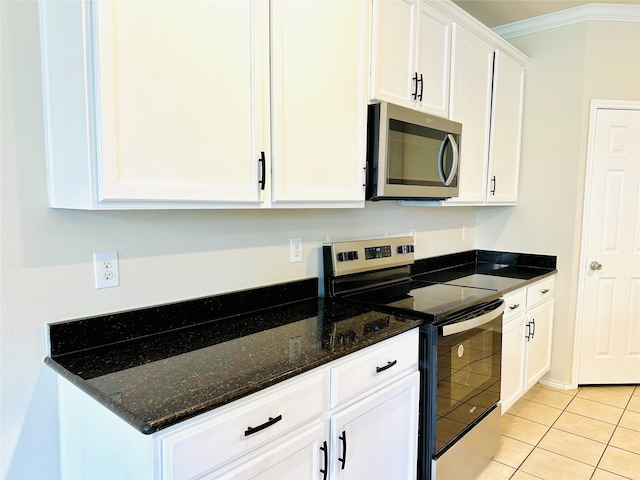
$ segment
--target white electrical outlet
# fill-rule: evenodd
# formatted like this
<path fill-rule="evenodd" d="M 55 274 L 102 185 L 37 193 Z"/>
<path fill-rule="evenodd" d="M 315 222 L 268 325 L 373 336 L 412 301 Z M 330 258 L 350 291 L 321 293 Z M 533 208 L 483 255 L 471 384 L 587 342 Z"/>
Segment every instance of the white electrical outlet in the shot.
<path fill-rule="evenodd" d="M 467 229 L 466 225 L 462 225 L 462 239 L 463 241 L 467 239 Z"/>
<path fill-rule="evenodd" d="M 101 253 L 94 253 L 95 288 L 99 289 L 119 286 L 118 263 L 118 256 L 117 252 L 105 252 Z"/>
<path fill-rule="evenodd" d="M 293 263 L 302 262 L 303 246 L 302 242 L 302 238 L 290 238 L 290 262 Z"/>

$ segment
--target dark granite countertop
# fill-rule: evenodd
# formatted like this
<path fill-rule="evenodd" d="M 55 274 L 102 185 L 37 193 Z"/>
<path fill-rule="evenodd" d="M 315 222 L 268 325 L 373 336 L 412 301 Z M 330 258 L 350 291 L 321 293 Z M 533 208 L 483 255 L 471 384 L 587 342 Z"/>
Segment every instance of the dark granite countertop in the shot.
<path fill-rule="evenodd" d="M 182 307 L 192 312 L 192 322 L 205 315 L 209 304 L 211 320 L 185 325 L 187 316 L 184 311 L 178 320 L 172 320 L 165 310 L 175 312 L 180 304 L 175 304 L 50 325 L 52 356 L 44 359 L 48 365 L 143 433 L 149 434 L 238 399 L 346 355 L 419 326 L 421 320 L 378 312 L 373 309 L 344 302 L 317 298 L 317 278 L 279 286 L 290 291 L 284 294 L 276 287 L 265 287 L 275 295 L 273 302 L 287 302 L 276 307 L 244 311 L 222 318 L 216 318 L 219 312 L 229 313 L 231 304 L 242 298 L 235 308 L 243 311 L 242 304 L 260 305 L 260 297 L 268 296 L 264 288 L 187 302 Z M 150 319 L 157 316 L 153 333 L 140 323 L 139 318 Z M 131 331 L 148 331 L 144 336 L 133 338 Z M 107 335 L 110 343 L 92 345 Z"/>
<path fill-rule="evenodd" d="M 228 403 L 381 341 L 420 326 L 423 320 L 404 314 L 390 315 L 368 307 L 338 300 L 317 298 L 318 278 L 305 280 L 90 318 L 60 322 L 48 325 L 51 355 L 44 360 L 46 364 L 143 433 L 152 433 Z M 422 280 L 493 289 L 504 293 L 526 285 L 556 272 L 555 257 L 477 250 L 416 261 L 412 270 L 414 277 Z"/>
<path fill-rule="evenodd" d="M 416 261 L 411 270 L 413 278 L 420 280 L 469 287 L 475 287 L 495 290 L 503 294 L 520 288 L 557 273 L 556 263 L 557 259 L 553 256 L 479 250 L 474 250 L 431 258 Z"/>

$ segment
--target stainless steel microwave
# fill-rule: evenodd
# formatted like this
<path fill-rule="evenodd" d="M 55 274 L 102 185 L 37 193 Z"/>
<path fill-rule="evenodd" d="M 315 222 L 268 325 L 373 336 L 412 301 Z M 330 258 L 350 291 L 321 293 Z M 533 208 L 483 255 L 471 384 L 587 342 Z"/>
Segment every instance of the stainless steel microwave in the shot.
<path fill-rule="evenodd" d="M 393 104 L 384 102 L 369 105 L 368 116 L 367 155 L 367 200 L 429 200 L 456 197 L 459 191 L 459 179 L 458 174 L 460 163 L 459 147 L 463 125 L 446 119 L 433 116 Z"/>

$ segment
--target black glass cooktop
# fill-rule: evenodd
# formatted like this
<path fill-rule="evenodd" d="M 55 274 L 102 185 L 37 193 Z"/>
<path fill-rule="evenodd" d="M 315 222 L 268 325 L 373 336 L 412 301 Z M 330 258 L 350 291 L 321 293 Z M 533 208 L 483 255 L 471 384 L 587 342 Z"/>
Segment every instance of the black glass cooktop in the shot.
<path fill-rule="evenodd" d="M 417 313 L 433 321 L 441 320 L 452 314 L 479 304 L 491 301 L 500 297 L 498 289 L 478 288 L 479 287 L 428 282 L 415 280 L 403 283 L 375 288 L 362 292 L 346 296 L 345 299 L 393 309 L 398 309 L 413 313 Z"/>

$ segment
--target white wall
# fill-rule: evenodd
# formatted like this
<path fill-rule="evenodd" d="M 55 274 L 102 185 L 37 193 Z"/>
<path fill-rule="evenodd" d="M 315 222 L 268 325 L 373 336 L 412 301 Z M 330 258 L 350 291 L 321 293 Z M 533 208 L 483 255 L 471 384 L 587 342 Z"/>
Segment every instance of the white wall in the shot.
<path fill-rule="evenodd" d="M 323 241 L 408 233 L 410 228 L 417 228 L 417 248 L 423 257 L 475 248 L 475 208 L 403 208 L 391 203 L 368 204 L 365 210 L 98 212 L 52 210 L 47 207 L 44 153 L 37 3 L 32 1 L 0 1 L 1 28 L 1 102 L 0 225 L 1 229 L 0 284 L 0 388 L 1 478 L 57 479 L 59 472 L 55 373 L 41 362 L 46 355 L 45 323 L 185 299 L 319 275 L 319 247 Z M 92 252 L 118 250 L 121 287 L 96 291 L 93 285 Z M 304 238 L 304 263 L 289 264 L 289 237 L 300 236 Z M 468 240 L 461 241 L 461 225 L 467 225 Z"/>
<path fill-rule="evenodd" d="M 516 209 L 480 209 L 477 218 L 478 229 L 477 242 L 479 247 L 553 254 L 558 256 L 555 319 L 551 368 L 546 380 L 559 384 L 569 385 L 571 381 L 582 222 L 583 198 L 590 102 L 592 98 L 639 100 L 640 96 L 640 22 L 596 22 L 581 23 L 509 39 L 513 44 L 531 58 L 526 74 L 519 204 Z"/>

